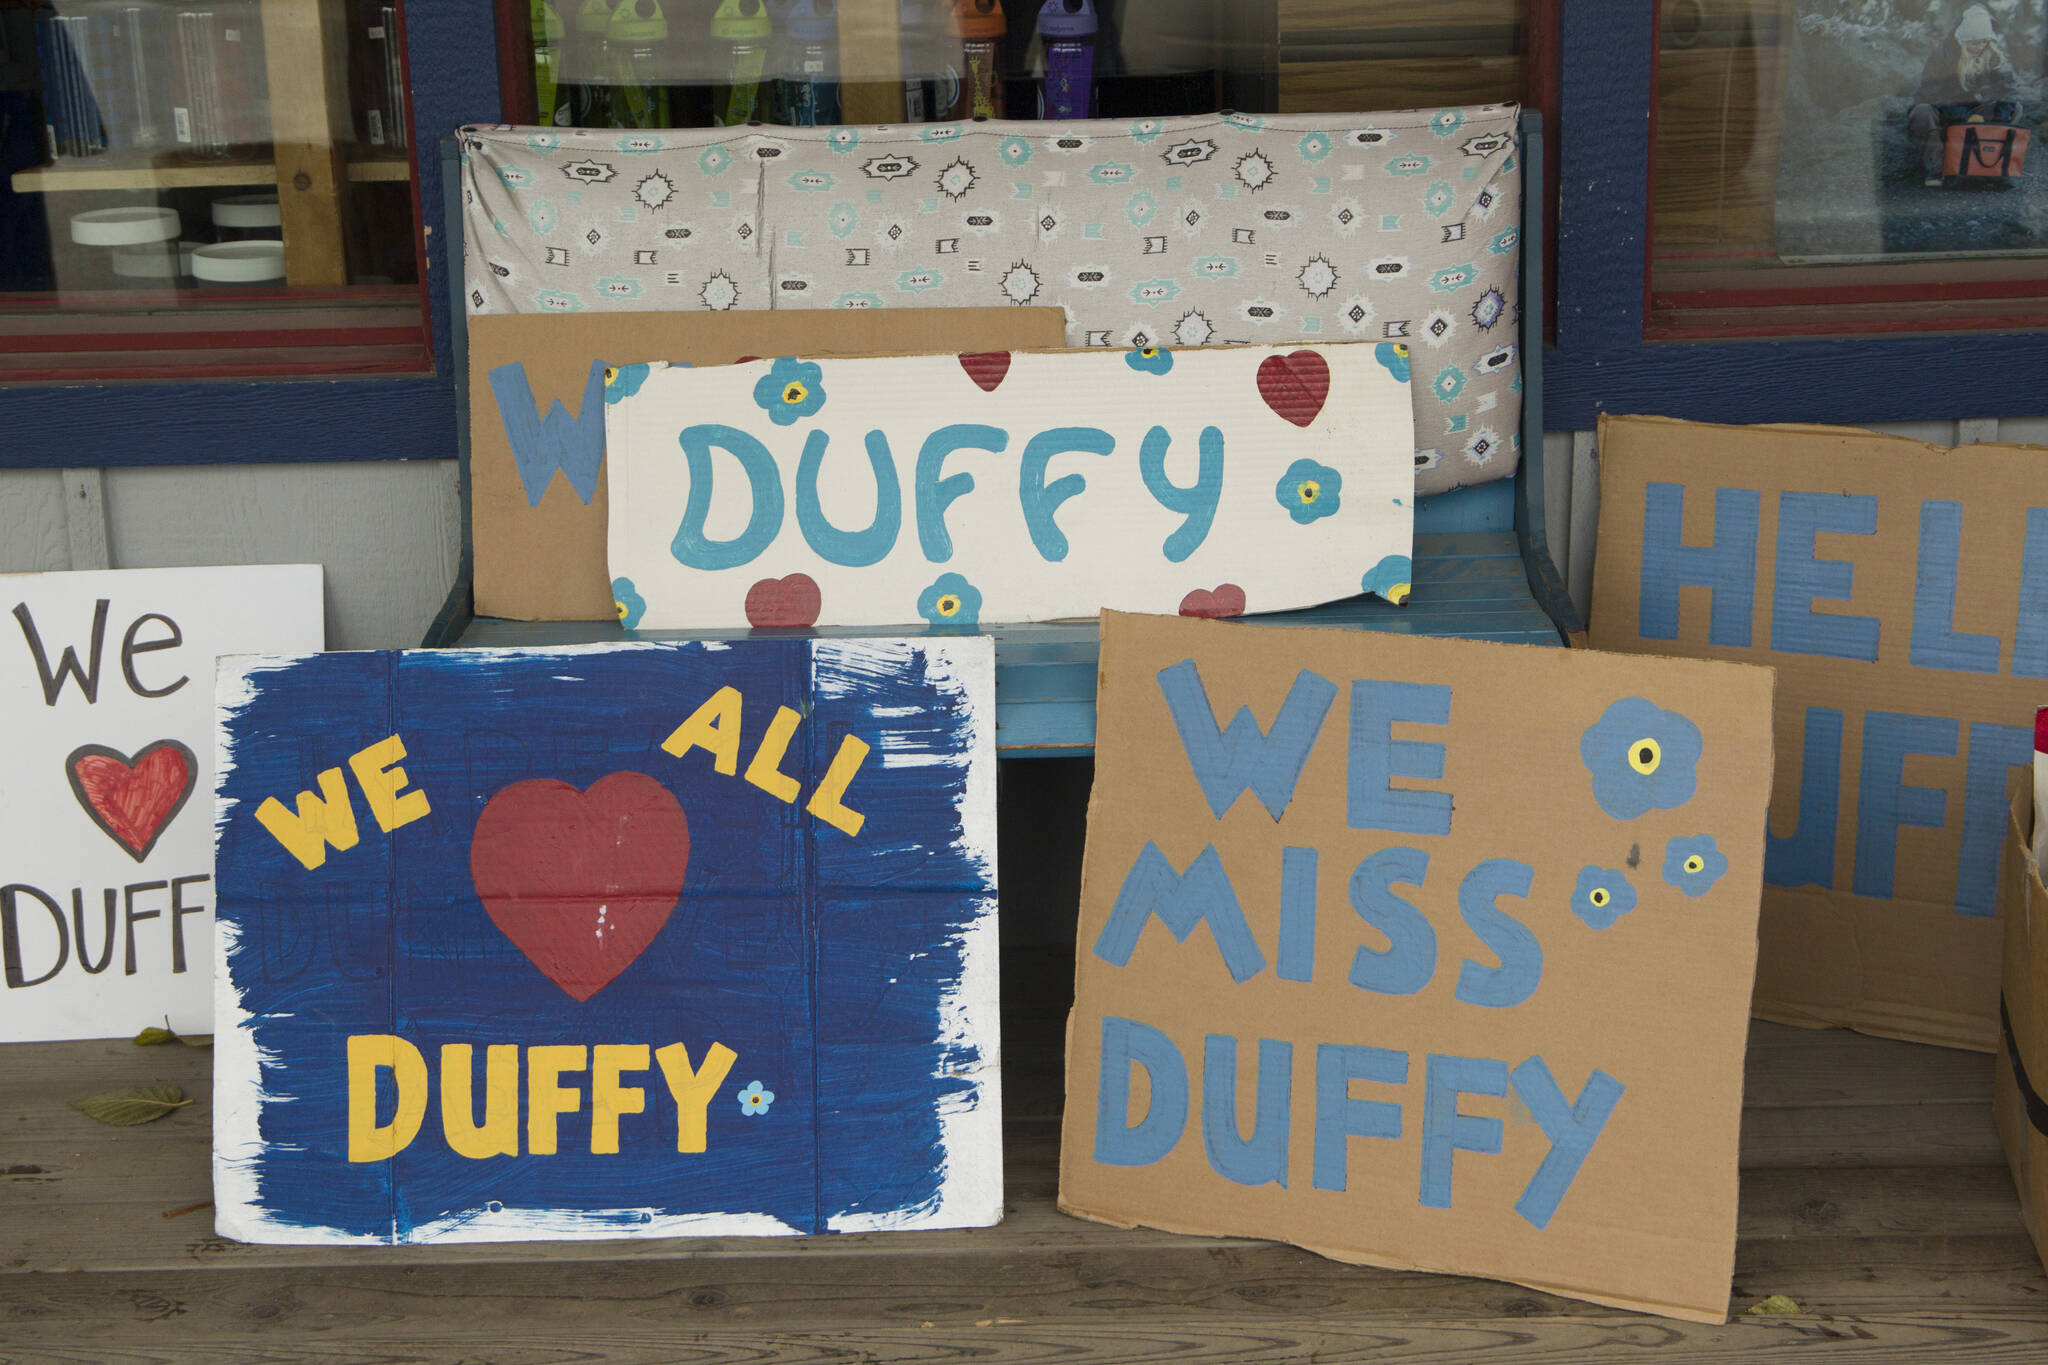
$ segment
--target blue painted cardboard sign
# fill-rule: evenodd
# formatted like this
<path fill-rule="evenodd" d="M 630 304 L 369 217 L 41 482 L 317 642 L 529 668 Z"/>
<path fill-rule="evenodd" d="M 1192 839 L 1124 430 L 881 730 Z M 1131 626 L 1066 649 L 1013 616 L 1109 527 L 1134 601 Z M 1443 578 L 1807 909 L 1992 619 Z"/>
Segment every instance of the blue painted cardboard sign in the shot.
<path fill-rule="evenodd" d="M 1982 444 L 1953 450 L 1899 437 L 1839 428 L 1734 428 L 1635 417 L 1603 420 L 1600 530 L 1590 639 L 1602 649 L 1767 663 L 1778 671 L 1777 768 L 1767 844 L 1757 1014 L 1801 1024 L 1825 1023 L 1983 1051 L 1997 1050 L 2000 941 L 1996 892 L 2009 782 L 2028 780 L 2035 712 L 2048 691 L 2048 451 Z"/>
<path fill-rule="evenodd" d="M 1741 1090 L 1770 767 L 1770 673 L 1746 666 L 1327 630 L 1281 630 L 1109 613 L 1104 616 L 1096 771 L 1084 867 L 1060 1182 L 1061 1208 L 1084 1217 L 1192 1233 L 1280 1238 L 1342 1260 L 1495 1277 L 1574 1297 L 1702 1321 L 1723 1321 L 1733 1264 Z"/>
<path fill-rule="evenodd" d="M 516 651 L 424 651 L 224 660 L 218 677 L 216 1219 L 222 1235 L 262 1242 L 415 1242 L 789 1233 L 980 1225 L 998 1220 L 1002 1197 L 996 1004 L 992 648 L 984 638 L 917 642 L 789 639 Z"/>

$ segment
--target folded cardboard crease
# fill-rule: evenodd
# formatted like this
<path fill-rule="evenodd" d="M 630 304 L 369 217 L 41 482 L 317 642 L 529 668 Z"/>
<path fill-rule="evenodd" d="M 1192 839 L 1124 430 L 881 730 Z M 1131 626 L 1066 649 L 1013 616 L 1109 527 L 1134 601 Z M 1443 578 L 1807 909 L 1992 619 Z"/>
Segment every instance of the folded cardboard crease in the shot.
<path fill-rule="evenodd" d="M 2048 1082 L 2048 889 L 2030 849 L 2031 802 L 2026 794 L 2012 802 L 2002 881 L 2005 928 L 2001 1007 L 2002 1043 L 1995 1062 L 1994 1117 L 2018 1189 L 2022 1219 L 2048 1268 L 2048 1096 L 2042 1089 Z"/>

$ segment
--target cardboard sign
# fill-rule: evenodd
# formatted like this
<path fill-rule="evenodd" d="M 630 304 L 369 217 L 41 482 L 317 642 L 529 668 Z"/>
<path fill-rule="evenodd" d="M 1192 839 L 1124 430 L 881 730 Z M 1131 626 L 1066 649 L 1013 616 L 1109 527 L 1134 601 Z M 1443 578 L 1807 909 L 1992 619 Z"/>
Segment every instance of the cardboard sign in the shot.
<path fill-rule="evenodd" d="M 2019 1190 L 2023 1220 L 2048 1268 L 2048 1089 L 2048 972 L 2048 888 L 2043 885 L 2040 865 L 2029 850 L 2027 801 L 2023 798 L 2012 803 L 2000 885 L 2005 931 L 2001 1025 L 2002 1044 L 1995 1071 L 1994 1113 L 2001 1140 Z"/>
<path fill-rule="evenodd" d="M 643 628 L 927 623 L 940 628 L 1089 616 L 1104 606 L 1214 616 L 1302 607 L 1368 592 L 1402 602 L 1410 585 L 1414 486 L 1406 346 L 1377 345 L 1007 353 L 813 361 L 786 358 L 718 368 L 632 367 L 619 371 L 607 417 L 613 484 L 608 557 L 623 620 Z"/>
<path fill-rule="evenodd" d="M 999 347 L 1060 346 L 1064 318 L 1052 307 L 900 310 L 862 314 L 637 313 L 567 316 L 480 316 L 469 319 L 471 502 L 475 608 L 479 615 L 538 620 L 612 620 L 616 614 L 605 561 L 604 373 L 607 366 L 662 360 L 706 365 L 727 363 L 745 356 L 893 354 Z"/>
<path fill-rule="evenodd" d="M 152 1025 L 195 1036 L 212 1032 L 213 841 L 208 799 L 213 773 L 211 686 L 216 655 L 257 650 L 319 650 L 324 639 L 320 566 L 264 566 L 11 574 L 0 581 L 11 620 L 0 643 L 0 721 L 7 733 L 8 770 L 0 785 L 0 1042 L 129 1037 Z"/>
<path fill-rule="evenodd" d="M 2010 769 L 2032 765 L 2032 724 L 2048 672 L 2048 451 L 1985 444 L 1951 451 L 1906 439 L 1840 428 L 1710 426 L 1647 418 L 1604 418 L 1601 427 L 1601 507 L 1590 638 L 1596 648 L 1765 662 L 1779 671 L 1775 774 L 1755 1010 L 1762 1018 L 1839 1025 L 1920 1041 L 1989 1051 L 1996 1046 L 1999 945 L 1995 888 Z"/>
<path fill-rule="evenodd" d="M 1770 756 L 1770 674 L 1739 666 L 1322 630 L 1271 630 L 1110 614 L 1104 618 L 1096 781 L 1089 814 L 1062 1152 L 1060 1207 L 1102 1222 L 1287 1240 L 1340 1260 L 1495 1277 L 1574 1297 L 1703 1321 L 1722 1321 L 1734 1259 L 1739 1111 Z"/>
<path fill-rule="evenodd" d="M 1002 1206 L 997 1026 L 992 647 L 988 641 L 779 640 L 522 651 L 432 651 L 224 661 L 220 677 L 220 1025 L 216 1052 L 215 1201 L 221 1234 L 257 1242 L 415 1242 L 799 1233 L 993 1224 Z"/>

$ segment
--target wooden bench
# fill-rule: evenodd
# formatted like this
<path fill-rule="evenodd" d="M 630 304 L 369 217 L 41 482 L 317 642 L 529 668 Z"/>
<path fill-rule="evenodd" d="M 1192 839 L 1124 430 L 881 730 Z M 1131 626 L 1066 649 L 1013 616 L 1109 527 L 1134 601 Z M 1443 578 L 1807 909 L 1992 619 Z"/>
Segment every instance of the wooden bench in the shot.
<path fill-rule="evenodd" d="M 1549 551 L 1544 500 L 1541 374 L 1544 260 L 1540 115 L 1523 114 L 1518 155 L 1525 186 L 1522 217 L 1521 344 L 1524 383 L 1520 467 L 1513 478 L 1417 500 L 1413 592 L 1403 607 L 1362 596 L 1305 610 L 1241 618 L 1246 625 L 1309 625 L 1559 646 L 1579 625 Z M 1086 621 L 991 626 L 997 653 L 997 745 L 1005 757 L 1092 752 L 1098 647 L 1096 625 Z M 623 628 L 607 622 L 526 622 L 473 616 L 466 500 L 468 445 L 465 424 L 462 454 L 465 465 L 465 548 L 458 581 L 423 643 L 428 646 L 537 646 L 625 639 Z M 459 278 L 451 283 L 459 387 L 466 384 L 465 311 Z M 746 629 L 638 632 L 634 638 L 676 639 L 744 637 Z M 443 147 L 444 183 L 459 196 L 460 174 L 452 139 Z M 888 630 L 892 634 L 923 634 L 922 623 Z M 450 201 L 448 222 L 463 222 L 459 202 Z M 877 634 L 881 631 L 826 629 L 818 634 Z"/>
<path fill-rule="evenodd" d="M 1054 1207 L 1062 1047 L 1072 956 L 1010 952 L 1004 976 L 1040 987 L 1004 993 L 1006 1219 L 991 1229 L 779 1239 L 709 1239 L 385 1248 L 247 1246 L 213 1236 L 209 1200 L 210 1051 L 114 1042 L 14 1045 L 4 1051 L 8 1096 L 0 1115 L 0 1360 L 41 1362 L 542 1361 L 1090 1360 L 1579 1362 L 1655 1351 L 1658 1360 L 1906 1362 L 1950 1350 L 1958 1361 L 2048 1360 L 2048 1279 L 2024 1230 L 1990 1117 L 1991 1058 L 1847 1034 L 1753 1025 L 1743 1122 L 1741 1206 L 1731 1314 L 1782 1293 L 1799 1309 L 1708 1328 L 1588 1305 L 1506 1284 L 1342 1265 L 1281 1244 L 1111 1228 L 1064 1216 Z M 65 1102 L 107 1088 L 159 1081 L 181 1085 L 195 1102 L 159 1122 L 133 1129 L 101 1128 Z"/>

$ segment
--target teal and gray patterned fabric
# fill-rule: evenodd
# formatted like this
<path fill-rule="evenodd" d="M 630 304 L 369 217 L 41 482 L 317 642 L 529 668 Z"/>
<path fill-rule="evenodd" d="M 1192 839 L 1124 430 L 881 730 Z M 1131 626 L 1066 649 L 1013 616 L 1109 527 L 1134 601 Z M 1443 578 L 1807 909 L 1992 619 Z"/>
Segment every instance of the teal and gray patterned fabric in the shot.
<path fill-rule="evenodd" d="M 1421 494 L 1511 475 L 1519 458 L 1520 360 L 1517 330 L 1520 198 L 1513 104 L 1369 114 L 1208 116 L 1152 120 L 637 131 L 494 127 L 464 128 L 467 299 L 471 312 L 1058 304 L 1066 310 L 1070 344 L 1121 347 L 1357 340 L 1392 341 L 1409 349 Z"/>

